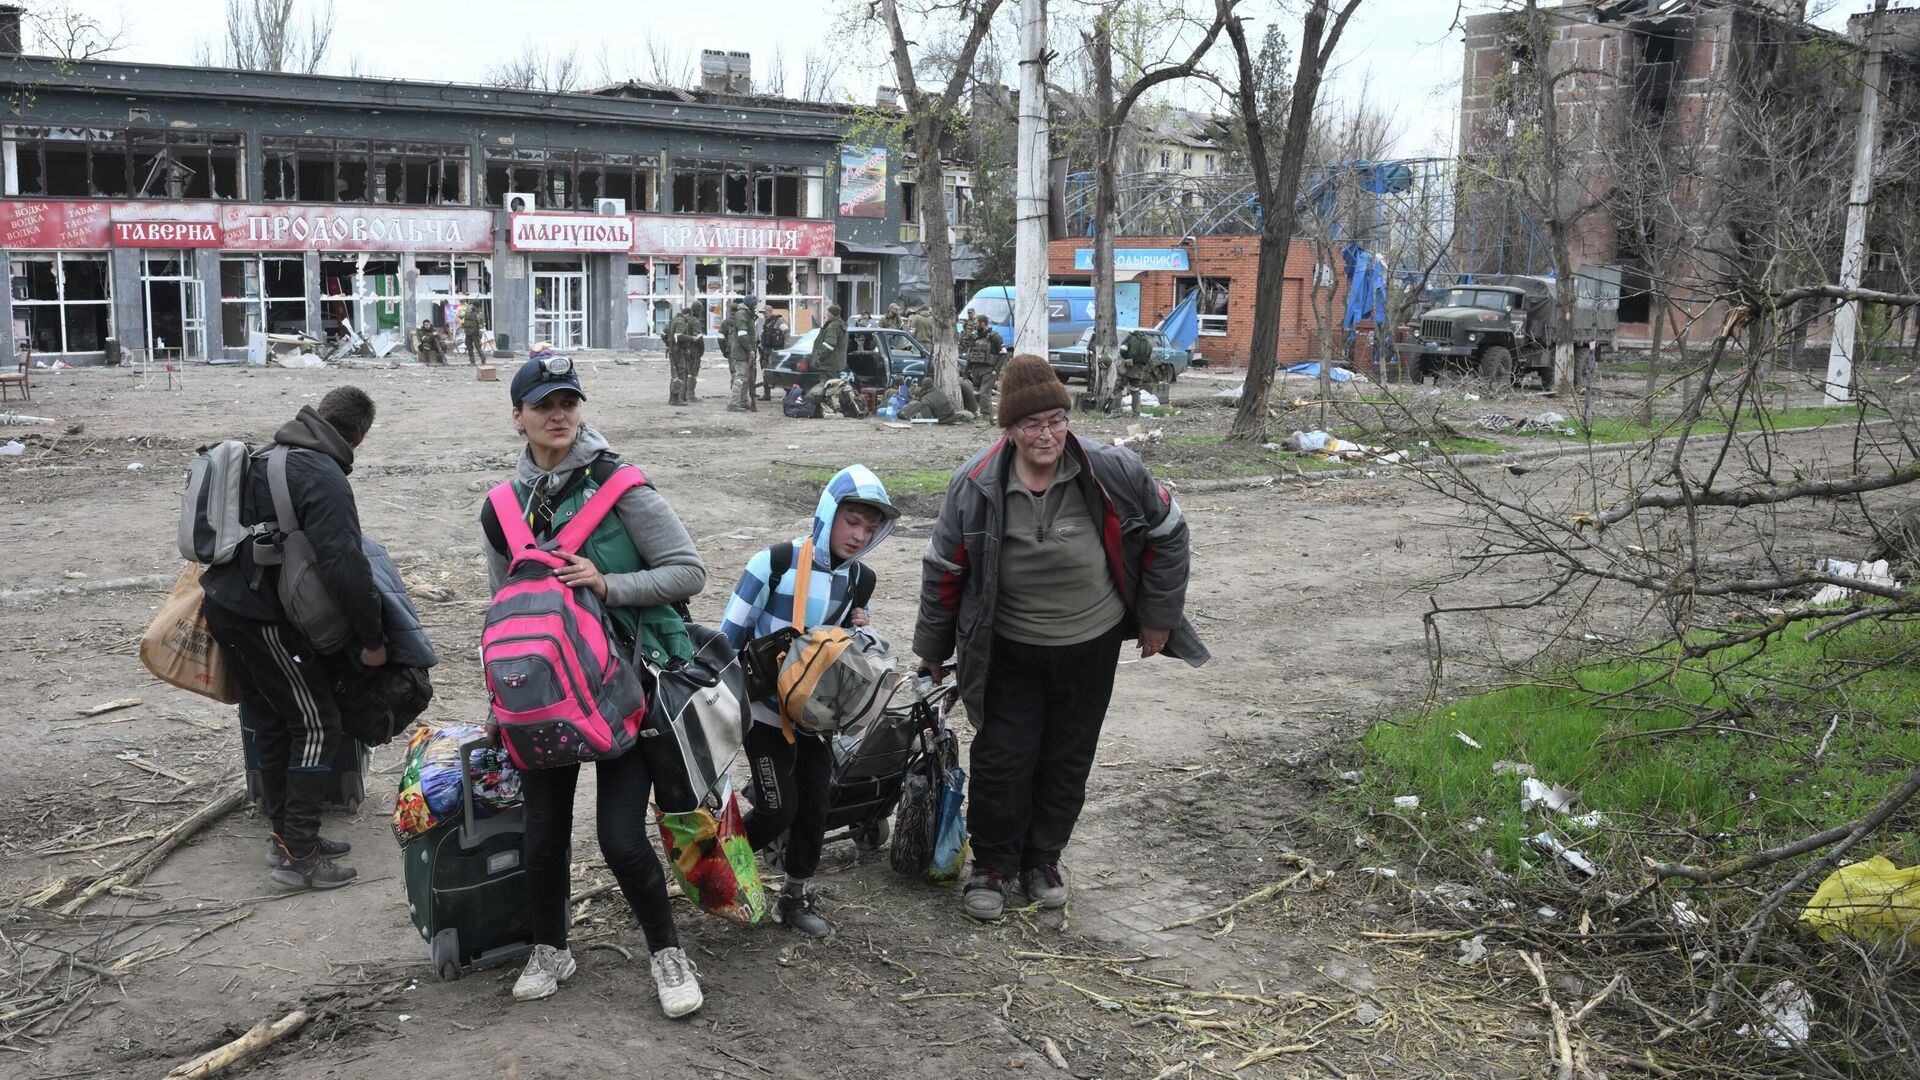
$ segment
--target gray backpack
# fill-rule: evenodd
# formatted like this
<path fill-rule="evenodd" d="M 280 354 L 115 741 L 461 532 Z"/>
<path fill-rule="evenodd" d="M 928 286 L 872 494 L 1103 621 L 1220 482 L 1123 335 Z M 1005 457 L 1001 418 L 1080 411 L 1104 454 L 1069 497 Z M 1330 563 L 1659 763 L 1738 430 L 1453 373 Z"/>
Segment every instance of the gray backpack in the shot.
<path fill-rule="evenodd" d="M 239 518 L 252 448 L 240 440 L 227 440 L 200 448 L 192 463 L 182 500 L 177 546 L 184 559 L 207 567 L 229 563 L 240 544 L 259 534 L 263 528 L 242 525 Z"/>
<path fill-rule="evenodd" d="M 272 531 L 255 539 L 254 559 L 257 566 L 279 566 L 277 592 L 287 621 L 301 631 L 322 653 L 331 653 L 349 639 L 349 622 L 329 590 L 312 545 L 300 525 L 287 482 L 288 447 L 276 444 L 264 451 L 274 509 Z"/>
<path fill-rule="evenodd" d="M 852 632 L 836 626 L 821 626 L 800 635 L 786 651 L 777 676 L 777 698 L 783 722 L 794 729 L 813 734 L 829 734 L 863 725 L 877 717 L 886 705 L 898 680 L 895 660 L 884 643 L 866 633 Z"/>

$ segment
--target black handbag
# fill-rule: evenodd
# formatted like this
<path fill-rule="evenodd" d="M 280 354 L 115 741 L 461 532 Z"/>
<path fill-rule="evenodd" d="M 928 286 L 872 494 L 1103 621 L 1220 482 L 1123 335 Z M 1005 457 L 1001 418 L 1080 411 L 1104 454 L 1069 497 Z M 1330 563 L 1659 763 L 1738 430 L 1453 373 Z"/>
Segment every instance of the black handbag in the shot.
<path fill-rule="evenodd" d="M 721 784 L 739 752 L 751 722 L 743 665 L 722 634 L 690 622 L 687 627 L 696 649 L 692 659 L 657 668 L 642 660 L 639 666 L 648 687 L 647 718 L 638 741 L 653 780 L 655 801 L 662 812 L 687 812 L 704 805 L 715 809 Z"/>

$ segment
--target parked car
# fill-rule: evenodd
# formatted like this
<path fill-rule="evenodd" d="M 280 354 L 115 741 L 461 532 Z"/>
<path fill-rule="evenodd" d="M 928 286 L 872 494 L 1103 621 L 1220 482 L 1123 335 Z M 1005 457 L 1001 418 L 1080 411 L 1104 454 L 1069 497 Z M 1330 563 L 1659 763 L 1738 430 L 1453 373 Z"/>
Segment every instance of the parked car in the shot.
<path fill-rule="evenodd" d="M 848 356 L 848 378 L 858 388 L 887 388 L 906 380 L 920 378 L 925 372 L 928 355 L 918 342 L 906 331 L 884 328 L 850 328 L 847 334 Z M 819 332 L 817 327 L 792 342 L 790 346 L 775 353 L 774 363 L 763 371 L 763 384 L 771 395 L 783 395 L 793 385 L 810 388 L 821 379 L 818 372 L 803 369 Z"/>
<path fill-rule="evenodd" d="M 1079 380 L 1091 386 L 1092 382 L 1088 360 L 1094 328 L 1087 327 L 1076 344 L 1050 351 L 1049 363 L 1063 383 Z M 1136 328 L 1142 331 L 1153 345 L 1153 358 L 1156 365 L 1165 363 L 1168 377 L 1151 381 L 1171 383 L 1190 366 L 1191 356 L 1189 350 L 1174 348 L 1162 331 L 1149 328 L 1119 327 L 1117 333 L 1117 340 L 1121 345 Z"/>

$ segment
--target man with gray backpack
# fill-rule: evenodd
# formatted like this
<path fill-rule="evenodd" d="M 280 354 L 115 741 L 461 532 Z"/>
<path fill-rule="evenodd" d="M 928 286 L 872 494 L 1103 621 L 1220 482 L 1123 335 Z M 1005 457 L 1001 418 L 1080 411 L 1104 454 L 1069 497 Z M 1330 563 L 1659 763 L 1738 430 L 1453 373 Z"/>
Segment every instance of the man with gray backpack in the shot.
<path fill-rule="evenodd" d="M 356 450 L 371 427 L 376 408 L 367 393 L 355 387 L 339 387 L 280 427 L 271 444 L 240 457 L 229 443 L 210 448 L 194 466 L 183 511 L 181 547 L 188 557 L 209 564 L 201 579 L 207 625 L 237 674 L 242 703 L 259 739 L 263 804 L 279 856 L 271 873 L 275 883 L 292 888 L 332 888 L 348 883 L 356 872 L 333 861 L 351 847 L 319 836 L 319 817 L 336 751 L 344 737 L 331 678 L 355 654 L 368 669 L 387 663 L 381 594 L 365 551 L 354 497 L 347 481 Z M 285 587 L 296 577 L 319 588 L 331 602 L 330 623 L 324 630 L 305 612 L 309 599 Z"/>

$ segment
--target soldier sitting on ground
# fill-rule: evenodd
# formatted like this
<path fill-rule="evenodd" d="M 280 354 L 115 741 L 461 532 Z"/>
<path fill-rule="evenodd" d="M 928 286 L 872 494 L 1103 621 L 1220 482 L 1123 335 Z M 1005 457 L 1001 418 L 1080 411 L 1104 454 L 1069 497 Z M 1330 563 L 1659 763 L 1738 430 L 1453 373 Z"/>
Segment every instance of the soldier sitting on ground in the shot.
<path fill-rule="evenodd" d="M 446 361 L 445 348 L 430 320 L 423 320 L 417 334 L 418 338 L 417 353 L 422 364 L 444 365 Z"/>
<path fill-rule="evenodd" d="M 955 424 L 970 423 L 974 418 L 974 413 L 968 410 L 955 408 L 951 396 L 939 387 L 933 378 L 929 376 L 920 379 L 911 389 L 909 402 L 900 410 L 899 419 L 910 421 L 917 418 L 931 417 L 943 424 Z"/>

